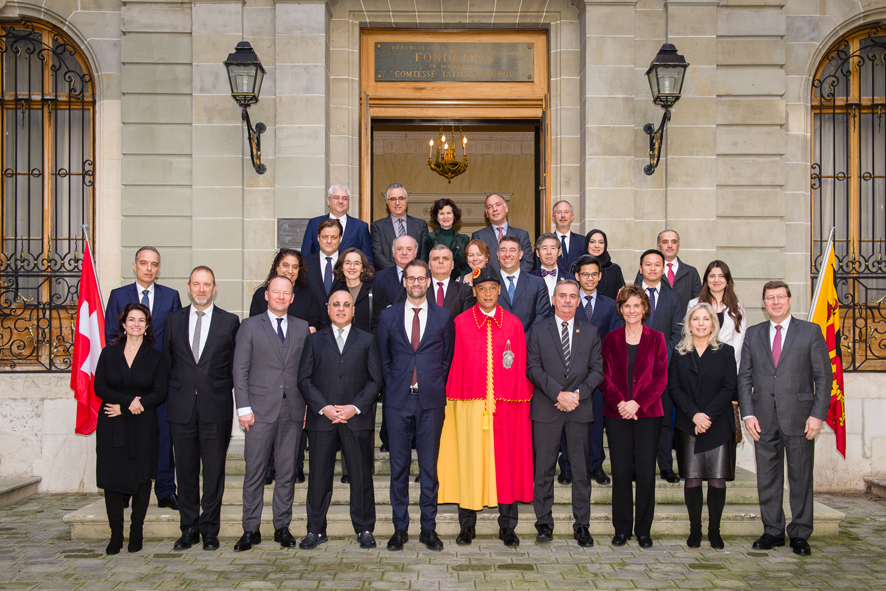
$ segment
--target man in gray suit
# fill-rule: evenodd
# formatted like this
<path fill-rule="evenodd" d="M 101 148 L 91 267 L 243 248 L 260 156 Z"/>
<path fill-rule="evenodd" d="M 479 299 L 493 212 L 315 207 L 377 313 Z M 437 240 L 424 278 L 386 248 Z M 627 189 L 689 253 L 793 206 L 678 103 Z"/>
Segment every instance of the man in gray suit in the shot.
<path fill-rule="evenodd" d="M 589 457 L 589 424 L 594 421 L 592 393 L 603 380 L 601 343 L 596 327 L 575 316 L 580 303 L 579 284 L 574 280 L 566 279 L 557 284 L 554 291 L 554 315 L 533 325 L 528 339 L 527 374 L 535 387 L 530 412 L 533 427 L 534 467 L 534 506 L 536 514 L 537 544 L 553 541 L 553 525 L 554 477 L 561 437 L 565 433 L 570 463 L 573 468 L 572 499 L 574 537 L 582 547 L 591 547 L 594 543 L 589 530 L 591 483 L 588 471 Z"/>
<path fill-rule="evenodd" d="M 294 493 L 295 455 L 301 437 L 306 405 L 297 385 L 300 362 L 305 341 L 310 333 L 307 322 L 286 314 L 293 299 L 293 283 L 286 277 L 276 276 L 268 284 L 266 298 L 268 302 L 268 312 L 244 320 L 237 335 L 233 366 L 235 398 L 240 425 L 245 431 L 245 473 L 243 487 L 243 534 L 234 547 L 235 552 L 246 550 L 261 542 L 260 528 L 264 493 L 264 480 L 271 450 L 275 450 L 276 483 L 273 498 L 274 540 L 284 547 L 296 546 L 296 541 L 289 529 Z"/>
<path fill-rule="evenodd" d="M 491 194 L 486 198 L 485 207 L 486 213 L 491 225 L 472 234 L 472 239 L 478 239 L 486 243 L 490 250 L 490 257 L 489 264 L 502 276 L 501 267 L 496 254 L 502 239 L 506 234 L 516 237 L 523 253 L 520 263 L 520 269 L 527 273 L 533 272 L 534 262 L 531 240 L 527 231 L 510 226 L 507 218 L 508 206 L 503 197 L 497 194 Z M 502 285 L 503 293 L 505 286 L 504 281 Z"/>
<path fill-rule="evenodd" d="M 793 552 L 804 557 L 812 554 L 808 542 L 813 529 L 813 473 L 814 441 L 828 413 L 833 377 L 827 346 L 819 326 L 790 316 L 791 294 L 788 284 L 780 281 L 770 281 L 763 286 L 763 302 L 770 320 L 749 328 L 743 344 L 739 375 L 739 403 L 745 426 L 755 442 L 758 488 L 764 533 L 753 545 L 754 549 L 768 550 L 785 544 L 785 530 L 789 535 Z M 784 467 L 785 455 L 788 463 L 789 498 L 793 521 L 787 525 L 783 509 Z"/>
<path fill-rule="evenodd" d="M 374 259 L 374 269 L 378 272 L 390 267 L 394 266 L 395 262 L 391 255 L 391 250 L 394 240 L 401 236 L 411 236 L 420 247 L 423 243 L 423 238 L 428 232 L 427 224 L 424 220 L 407 215 L 408 201 L 408 195 L 403 185 L 399 183 L 393 183 L 386 190 L 386 204 L 390 214 L 373 222 L 371 226 L 371 242 Z"/>

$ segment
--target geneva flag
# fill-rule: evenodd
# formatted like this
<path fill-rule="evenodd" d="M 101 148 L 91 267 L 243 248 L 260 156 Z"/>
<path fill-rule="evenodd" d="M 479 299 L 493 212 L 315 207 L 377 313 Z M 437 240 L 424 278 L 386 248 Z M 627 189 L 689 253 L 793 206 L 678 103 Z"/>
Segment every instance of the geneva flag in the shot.
<path fill-rule="evenodd" d="M 75 434 L 89 435 L 95 431 L 97 418 L 101 403 L 100 399 L 96 396 L 94 386 L 94 376 L 99 356 L 105 344 L 103 308 L 98 284 L 88 239 L 86 240 L 79 289 L 77 316 L 77 330 L 75 336 L 70 387 L 74 392 L 77 405 Z"/>
<path fill-rule="evenodd" d="M 829 353 L 833 376 L 833 382 L 827 424 L 835 432 L 837 449 L 845 458 L 846 450 L 846 441 L 844 385 L 840 345 L 840 328 L 839 305 L 834 279 L 835 269 L 835 257 L 833 245 L 833 229 L 823 258 L 823 262 L 810 309 L 809 320 L 819 325 L 825 338 Z"/>

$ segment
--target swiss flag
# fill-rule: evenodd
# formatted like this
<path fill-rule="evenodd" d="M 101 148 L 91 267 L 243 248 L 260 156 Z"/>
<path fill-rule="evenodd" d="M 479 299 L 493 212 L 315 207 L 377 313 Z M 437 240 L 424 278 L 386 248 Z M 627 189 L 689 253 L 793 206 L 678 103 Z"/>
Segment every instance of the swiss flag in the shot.
<path fill-rule="evenodd" d="M 88 239 L 86 239 L 79 290 L 77 317 L 77 331 L 75 335 L 70 387 L 74 392 L 77 406 L 75 434 L 88 435 L 95 431 L 97 418 L 101 405 L 101 400 L 96 396 L 94 386 L 94 376 L 99 356 L 105 344 L 103 306 Z"/>

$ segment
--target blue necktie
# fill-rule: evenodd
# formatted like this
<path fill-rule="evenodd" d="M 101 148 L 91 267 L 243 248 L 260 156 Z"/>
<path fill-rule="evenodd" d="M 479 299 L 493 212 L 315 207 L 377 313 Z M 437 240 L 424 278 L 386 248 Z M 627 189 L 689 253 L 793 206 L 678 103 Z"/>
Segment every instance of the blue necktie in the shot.
<path fill-rule="evenodd" d="M 506 277 L 508 278 L 509 284 L 507 289 L 510 303 L 513 304 L 513 298 L 515 290 L 514 278 L 513 274 Z"/>
<path fill-rule="evenodd" d="M 149 290 L 146 289 L 142 291 L 142 298 L 140 303 L 150 309 Z"/>
<path fill-rule="evenodd" d="M 650 326 L 653 320 L 656 308 L 656 299 L 655 292 L 656 292 L 655 288 L 647 288 L 648 293 L 649 291 L 649 296 L 651 311 L 648 321 Z"/>
<path fill-rule="evenodd" d="M 285 343 L 285 336 L 282 327 L 283 318 L 277 318 L 277 333 L 281 343 Z"/>
<path fill-rule="evenodd" d="M 563 261 L 565 266 L 565 263 L 568 259 L 566 235 L 562 235 L 561 238 L 561 253 L 560 257 Z M 567 273 L 570 269 L 566 269 Z"/>
<path fill-rule="evenodd" d="M 326 259 L 325 275 L 324 280 L 324 287 L 327 294 L 328 294 L 331 288 L 332 284 L 332 257 L 327 256 Z"/>

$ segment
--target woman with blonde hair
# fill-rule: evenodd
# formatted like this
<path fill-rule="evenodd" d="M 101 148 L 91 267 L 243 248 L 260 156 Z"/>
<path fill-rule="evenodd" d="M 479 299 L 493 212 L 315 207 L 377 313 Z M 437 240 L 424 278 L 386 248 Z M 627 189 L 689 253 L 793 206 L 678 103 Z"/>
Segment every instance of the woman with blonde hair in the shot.
<path fill-rule="evenodd" d="M 708 480 L 707 502 L 709 513 L 708 539 L 712 548 L 722 549 L 724 545 L 720 533 L 720 521 L 725 503 L 725 483 L 735 479 L 735 422 L 731 403 L 737 398 L 737 372 L 734 348 L 719 339 L 720 326 L 714 308 L 708 303 L 698 303 L 688 310 L 683 322 L 682 340 L 676 347 L 670 362 L 668 384 L 670 396 L 676 409 L 676 444 L 679 475 L 685 480 L 684 495 L 690 522 L 690 533 L 686 544 L 691 548 L 699 548 L 702 536 L 701 521 L 703 498 L 702 481 Z"/>

